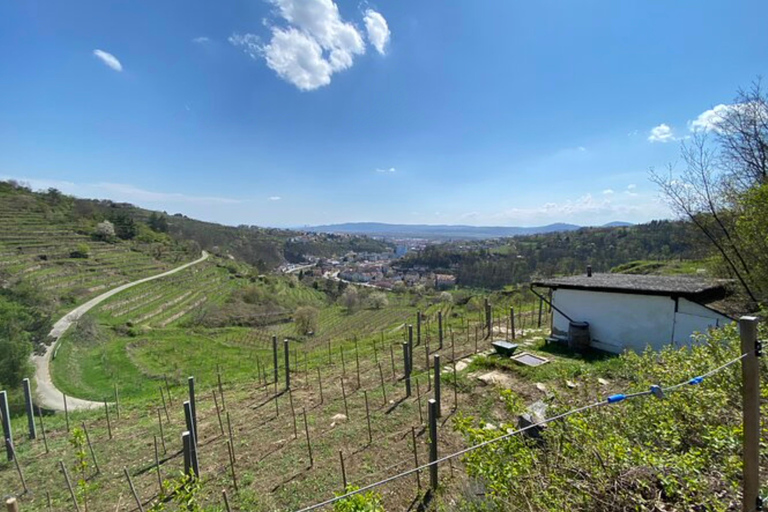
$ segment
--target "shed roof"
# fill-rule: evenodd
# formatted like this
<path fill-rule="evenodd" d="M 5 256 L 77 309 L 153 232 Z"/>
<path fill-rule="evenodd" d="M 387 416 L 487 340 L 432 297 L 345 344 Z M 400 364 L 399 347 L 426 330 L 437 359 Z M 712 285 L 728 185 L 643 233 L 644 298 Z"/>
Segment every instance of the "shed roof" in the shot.
<path fill-rule="evenodd" d="M 727 281 L 688 276 L 639 275 L 633 274 L 596 273 L 589 277 L 585 274 L 565 277 L 537 280 L 532 285 L 553 288 L 578 289 L 605 292 L 651 295 L 665 295 L 686 297 L 699 302 L 706 302 L 723 298 L 726 294 L 725 286 Z"/>

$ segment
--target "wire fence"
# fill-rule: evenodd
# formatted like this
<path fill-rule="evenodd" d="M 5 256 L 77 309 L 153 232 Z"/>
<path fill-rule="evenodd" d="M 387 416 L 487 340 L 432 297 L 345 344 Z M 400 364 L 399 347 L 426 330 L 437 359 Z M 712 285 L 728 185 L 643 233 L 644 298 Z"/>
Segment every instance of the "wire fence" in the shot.
<path fill-rule="evenodd" d="M 525 432 L 588 410 L 628 400 L 652 395 L 658 399 L 663 399 L 668 393 L 700 384 L 707 378 L 712 376 L 741 361 L 751 353 L 746 352 L 722 365 L 707 372 L 674 385 L 663 387 L 659 385 L 653 385 L 647 390 L 638 392 L 613 394 L 602 400 L 564 412 L 541 421 L 536 422 L 503 435 L 466 448 L 442 457 L 428 463 L 402 472 L 364 486 L 327 500 L 300 509 L 296 512 L 308 512 L 319 509 L 334 503 L 371 490 L 386 484 L 425 470 L 430 470 L 441 463 L 446 462 L 478 449 L 494 444 Z"/>

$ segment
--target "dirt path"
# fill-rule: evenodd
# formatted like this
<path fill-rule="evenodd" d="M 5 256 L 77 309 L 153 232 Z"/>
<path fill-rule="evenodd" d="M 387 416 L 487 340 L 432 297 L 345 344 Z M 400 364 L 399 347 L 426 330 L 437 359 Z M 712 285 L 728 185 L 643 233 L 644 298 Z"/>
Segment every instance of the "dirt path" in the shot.
<path fill-rule="evenodd" d="M 35 355 L 32 359 L 35 366 L 35 375 L 37 386 L 35 401 L 42 408 L 53 410 L 64 410 L 64 404 L 62 392 L 55 387 L 52 381 L 50 373 L 50 361 L 60 338 L 72 324 L 91 309 L 112 296 L 134 286 L 171 275 L 206 260 L 209 256 L 206 251 L 202 251 L 202 256 L 198 259 L 162 273 L 118 286 L 98 296 L 79 306 L 67 314 L 55 323 L 49 335 L 56 340 L 47 347 L 45 354 L 39 356 Z M 79 399 L 72 397 L 67 397 L 67 406 L 69 410 L 99 408 L 103 403 Z"/>

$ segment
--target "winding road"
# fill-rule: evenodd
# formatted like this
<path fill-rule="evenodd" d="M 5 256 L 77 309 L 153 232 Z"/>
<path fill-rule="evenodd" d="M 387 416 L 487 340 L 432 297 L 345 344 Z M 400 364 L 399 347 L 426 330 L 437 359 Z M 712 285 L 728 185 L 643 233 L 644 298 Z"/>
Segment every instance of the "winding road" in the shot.
<path fill-rule="evenodd" d="M 35 355 L 31 357 L 35 367 L 35 375 L 37 386 L 35 401 L 39 407 L 51 410 L 64 411 L 64 401 L 62 392 L 56 388 L 52 381 L 50 371 L 50 361 L 60 338 L 74 322 L 91 309 L 107 299 L 127 289 L 140 284 L 168 276 L 204 261 L 210 256 L 206 251 L 202 251 L 202 256 L 198 259 L 162 273 L 127 283 L 112 289 L 94 298 L 72 310 L 55 323 L 49 335 L 55 340 L 49 345 L 43 355 Z M 71 397 L 67 397 L 67 406 L 68 410 L 89 409 L 103 406 L 103 402 L 95 402 Z"/>

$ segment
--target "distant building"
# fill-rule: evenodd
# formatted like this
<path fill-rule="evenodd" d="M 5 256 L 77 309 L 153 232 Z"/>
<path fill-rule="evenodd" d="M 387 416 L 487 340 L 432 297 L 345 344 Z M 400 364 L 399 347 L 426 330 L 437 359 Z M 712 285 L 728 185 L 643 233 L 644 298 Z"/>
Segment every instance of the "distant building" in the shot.
<path fill-rule="evenodd" d="M 541 280 L 532 283 L 533 287 L 543 287 L 551 289 L 551 303 L 553 311 L 551 340 L 574 343 L 574 337 L 582 337 L 588 331 L 588 346 L 609 352 L 620 353 L 626 350 L 642 351 L 647 347 L 658 349 L 670 344 L 677 346 L 689 345 L 695 332 L 705 332 L 712 327 L 718 327 L 731 322 L 731 318 L 711 307 L 712 302 L 722 299 L 727 293 L 724 282 L 696 277 L 616 274 L 590 274 Z"/>
<path fill-rule="evenodd" d="M 456 277 L 452 275 L 448 274 L 434 274 L 434 283 L 435 289 L 439 290 L 443 290 L 453 288 L 456 284 Z"/>

